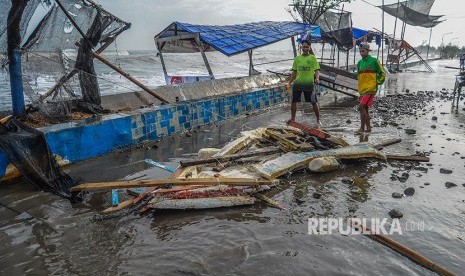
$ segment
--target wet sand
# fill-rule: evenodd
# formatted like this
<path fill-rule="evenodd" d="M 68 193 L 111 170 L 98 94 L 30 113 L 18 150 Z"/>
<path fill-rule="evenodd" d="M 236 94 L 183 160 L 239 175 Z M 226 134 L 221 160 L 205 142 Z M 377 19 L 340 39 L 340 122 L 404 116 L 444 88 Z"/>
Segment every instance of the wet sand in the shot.
<path fill-rule="evenodd" d="M 386 114 L 393 111 L 384 105 L 385 110 L 373 110 L 373 133 L 361 138 L 352 134 L 360 127 L 355 101 L 339 96 L 335 105 L 332 93 L 322 97 L 322 122 L 328 130 L 343 136 L 352 144 L 365 140 L 374 143 L 390 138 L 403 138 L 401 143 L 384 148 L 382 153 L 407 155 L 426 152 L 430 158 L 430 163 L 394 162 L 387 163 L 373 160 L 345 161 L 343 169 L 332 173 L 316 174 L 303 171 L 292 173 L 283 178 L 278 188 L 271 190 L 267 195 L 283 203 L 289 210 L 281 211 L 259 203 L 249 207 L 180 212 L 157 212 L 142 216 L 130 213 L 120 217 L 104 220 L 98 212 L 111 205 L 111 196 L 106 192 L 88 194 L 84 202 L 73 206 L 67 201 L 46 193 L 36 191 L 31 185 L 21 182 L 2 184 L 0 190 L 0 275 L 46 275 L 50 274 L 69 275 L 115 274 L 132 275 L 252 275 L 260 273 L 304 275 L 436 275 L 386 247 L 361 235 L 308 235 L 307 222 L 309 217 L 342 217 L 389 218 L 388 212 L 394 208 L 402 211 L 401 226 L 405 230 L 407 221 L 424 222 L 425 231 L 404 231 L 403 235 L 392 235 L 391 238 L 415 250 L 431 260 L 460 275 L 465 264 L 462 257 L 465 251 L 465 185 L 465 117 L 464 102 L 460 102 L 458 111 L 452 110 L 450 101 L 441 96 L 443 87 L 450 92 L 453 87 L 455 70 L 444 69 L 444 65 L 455 66 L 458 61 L 438 61 L 431 64 L 438 73 L 407 73 L 390 76 L 380 97 L 390 98 L 397 94 L 413 94 L 418 96 L 418 91 L 433 91 L 434 99 L 413 115 L 406 114 L 406 104 L 388 120 Z M 66 170 L 71 176 L 81 182 L 106 181 L 125 179 L 167 178 L 168 172 L 147 165 L 143 160 L 149 158 L 175 167 L 182 158 L 188 158 L 204 147 L 221 147 L 238 136 L 240 131 L 268 125 L 283 125 L 289 118 L 289 106 L 281 106 L 217 126 L 211 126 L 193 131 L 187 135 L 170 137 L 160 142 L 70 166 Z M 297 121 L 314 124 L 313 115 L 308 108 L 305 113 L 298 112 Z M 393 192 L 401 193 L 408 187 L 414 187 L 414 196 L 397 199 L 391 196 Z M 406 128 L 417 130 L 413 136 L 405 132 Z M 441 168 L 452 170 L 451 174 L 440 173 Z M 455 183 L 457 187 L 447 188 L 445 182 Z M 341 181 L 348 178 L 353 180 L 352 185 Z M 321 193 L 321 198 L 315 199 L 313 193 Z"/>

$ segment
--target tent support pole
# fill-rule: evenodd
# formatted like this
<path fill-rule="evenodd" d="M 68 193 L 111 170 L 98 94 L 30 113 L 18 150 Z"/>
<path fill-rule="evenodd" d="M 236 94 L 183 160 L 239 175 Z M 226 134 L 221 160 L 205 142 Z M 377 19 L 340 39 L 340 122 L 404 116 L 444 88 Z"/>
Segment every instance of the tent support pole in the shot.
<path fill-rule="evenodd" d="M 157 40 L 156 43 L 156 44 L 159 56 L 160 56 L 160 60 L 162 65 L 162 70 L 163 68 L 164 75 L 168 75 L 167 73 L 166 64 L 165 64 L 162 52 L 162 49 L 164 45 L 164 43 L 160 46 Z"/>
<path fill-rule="evenodd" d="M 427 50 L 426 61 L 430 60 L 429 59 L 429 53 L 431 40 L 432 32 L 432 26 L 430 29 L 429 41 L 428 43 Z"/>
<path fill-rule="evenodd" d="M 349 68 L 349 64 L 348 66 L 349 60 L 349 54 L 350 50 L 347 50 L 346 55 L 346 70 L 350 69 Z"/>
<path fill-rule="evenodd" d="M 293 50 L 294 58 L 297 57 L 297 50 L 296 46 L 295 39 L 294 37 L 291 37 L 292 46 Z"/>
<path fill-rule="evenodd" d="M 20 39 L 20 28 L 19 28 L 23 12 L 27 4 L 27 1 L 23 0 L 21 1 L 12 1 L 12 5 L 9 12 L 8 17 L 7 31 L 8 47 L 7 51 L 8 53 L 10 76 L 10 82 L 12 106 L 13 116 L 20 116 L 24 111 L 24 98 L 22 77 Z"/>
<path fill-rule="evenodd" d="M 201 54 L 208 72 L 212 80 L 213 78 L 214 80 L 214 76 L 212 71 L 205 53 L 201 42 L 198 33 L 196 37 L 195 36 L 195 41 L 196 43 L 200 49 Z"/>
<path fill-rule="evenodd" d="M 381 61 L 383 68 L 384 66 L 384 9 L 382 9 L 382 26 L 381 43 Z M 384 8 L 384 0 L 382 0 L 382 5 Z"/>
<path fill-rule="evenodd" d="M 324 50 L 325 44 L 323 41 L 322 48 L 321 52 L 322 50 L 321 58 L 321 62 L 323 62 L 324 58 Z"/>
<path fill-rule="evenodd" d="M 253 74 L 253 59 L 252 61 L 253 52 L 252 50 L 248 50 L 249 62 L 249 76 L 252 76 Z"/>

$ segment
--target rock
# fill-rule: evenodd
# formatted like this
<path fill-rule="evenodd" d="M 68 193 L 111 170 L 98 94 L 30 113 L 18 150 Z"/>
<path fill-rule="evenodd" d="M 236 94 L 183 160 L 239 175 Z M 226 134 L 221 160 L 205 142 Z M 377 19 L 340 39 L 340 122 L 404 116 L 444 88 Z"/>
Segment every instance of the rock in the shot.
<path fill-rule="evenodd" d="M 347 124 L 351 124 L 351 120 L 349 118 L 346 122 Z"/>
<path fill-rule="evenodd" d="M 416 130 L 412 129 L 405 129 L 405 132 L 410 135 L 416 134 Z"/>
<path fill-rule="evenodd" d="M 314 197 L 312 198 L 319 199 L 322 197 L 322 194 L 315 192 L 315 194 L 314 192 L 312 196 Z"/>
<path fill-rule="evenodd" d="M 433 115 L 432 120 L 436 121 L 438 119 L 435 115 L 434 117 Z"/>
<path fill-rule="evenodd" d="M 342 183 L 347 184 L 352 184 L 354 183 L 353 179 L 346 177 L 344 177 L 341 181 Z"/>
<path fill-rule="evenodd" d="M 338 161 L 335 157 L 323 157 L 319 158 L 316 158 L 309 163 L 308 167 L 310 171 L 315 172 L 324 172 L 333 171 L 338 169 L 340 165 Z"/>
<path fill-rule="evenodd" d="M 423 184 L 426 186 L 429 186 L 431 184 L 427 182 Z"/>
<path fill-rule="evenodd" d="M 413 187 L 409 187 L 404 190 L 404 194 L 407 196 L 413 196 L 415 193 L 415 189 Z"/>
<path fill-rule="evenodd" d="M 431 125 L 431 128 L 436 129 L 436 125 Z"/>
<path fill-rule="evenodd" d="M 295 200 L 298 205 L 300 205 L 304 203 L 305 201 L 301 199 L 297 198 Z"/>
<path fill-rule="evenodd" d="M 448 189 L 449 188 L 456 187 L 457 185 L 457 184 L 450 182 L 446 182 L 445 185 Z"/>
<path fill-rule="evenodd" d="M 403 215 L 400 211 L 396 209 L 392 209 L 389 213 L 390 217 L 393 218 L 402 218 L 403 216 Z"/>
<path fill-rule="evenodd" d="M 409 177 L 409 173 L 404 172 L 403 174 L 402 172 L 402 175 L 397 177 L 399 181 L 403 183 L 406 182 Z"/>
<path fill-rule="evenodd" d="M 206 158 L 211 157 L 215 154 L 219 152 L 222 149 L 214 148 L 203 148 L 199 150 L 198 155 L 199 158 Z"/>
<path fill-rule="evenodd" d="M 402 194 L 397 192 L 393 192 L 395 193 L 392 193 L 392 197 L 395 198 L 402 198 Z"/>
<path fill-rule="evenodd" d="M 446 169 L 445 168 L 441 168 L 440 171 L 440 173 L 445 174 L 451 174 L 454 172 L 452 170 Z"/>

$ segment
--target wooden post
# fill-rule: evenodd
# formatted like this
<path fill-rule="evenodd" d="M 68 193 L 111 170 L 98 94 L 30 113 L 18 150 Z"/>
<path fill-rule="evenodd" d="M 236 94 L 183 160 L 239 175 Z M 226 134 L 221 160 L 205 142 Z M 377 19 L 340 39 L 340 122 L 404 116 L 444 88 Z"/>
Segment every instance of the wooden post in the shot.
<path fill-rule="evenodd" d="M 248 50 L 249 62 L 249 76 L 252 76 L 253 74 L 253 59 L 252 61 L 253 50 Z"/>
<path fill-rule="evenodd" d="M 321 62 L 323 62 L 324 58 L 324 50 L 325 44 L 323 41 L 322 46 L 322 51 L 321 58 Z"/>
<path fill-rule="evenodd" d="M 99 60 L 103 63 L 111 68 L 132 82 L 141 88 L 148 93 L 165 103 L 169 103 L 168 101 L 141 83 L 137 80 L 135 79 L 127 73 L 122 70 L 118 67 L 114 65 L 98 54 L 93 52 L 93 56 Z"/>
<path fill-rule="evenodd" d="M 384 8 L 382 10 L 382 26 L 381 43 L 381 47 L 382 51 L 381 56 L 381 61 L 383 68 L 384 66 Z M 382 6 L 384 7 L 384 0 L 382 0 Z"/>
<path fill-rule="evenodd" d="M 201 42 L 198 33 L 196 37 L 195 36 L 195 41 L 200 49 L 202 56 L 203 59 L 208 72 L 212 80 L 213 78 L 214 80 L 214 76 L 209 64 L 208 60 L 204 51 L 203 46 Z"/>
<path fill-rule="evenodd" d="M 163 42 L 161 46 L 159 44 L 157 40 L 156 43 L 156 44 L 161 63 L 164 74 L 164 75 L 168 75 L 166 67 L 163 56 L 162 51 L 162 49 L 165 44 L 165 42 Z"/>
<path fill-rule="evenodd" d="M 427 48 L 427 52 L 426 61 L 428 61 L 429 57 L 429 53 L 431 40 L 432 32 L 432 28 L 431 26 L 430 31 L 429 40 Z"/>
<path fill-rule="evenodd" d="M 291 38 L 292 46 L 293 50 L 294 58 L 297 57 L 297 50 L 294 36 L 292 37 Z"/>
<path fill-rule="evenodd" d="M 347 50 L 346 55 L 346 70 L 350 69 L 349 68 L 348 64 L 349 62 L 349 54 L 350 50 Z"/>
<path fill-rule="evenodd" d="M 75 193 L 86 190 L 99 190 L 118 189 L 142 187 L 157 187 L 167 185 L 178 185 L 182 186 L 199 185 L 206 185 L 210 186 L 217 185 L 244 186 L 254 186 L 269 185 L 273 182 L 269 180 L 263 180 L 239 178 L 190 178 L 188 179 L 162 179 L 142 180 L 122 181 L 110 182 L 90 183 L 82 184 L 75 186 L 70 189 L 71 193 Z"/>

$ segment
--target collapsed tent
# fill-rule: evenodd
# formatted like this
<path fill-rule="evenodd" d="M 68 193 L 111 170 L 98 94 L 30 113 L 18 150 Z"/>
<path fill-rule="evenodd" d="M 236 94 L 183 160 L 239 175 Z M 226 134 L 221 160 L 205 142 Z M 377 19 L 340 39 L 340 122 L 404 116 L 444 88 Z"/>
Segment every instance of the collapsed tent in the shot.
<path fill-rule="evenodd" d="M 409 25 L 430 28 L 435 26 L 443 21 L 438 20 L 442 17 L 442 15 L 436 16 L 429 15 L 431 8 L 434 3 L 434 0 L 408 0 L 397 3 L 381 6 L 377 6 L 389 14 L 400 19 L 402 21 Z"/>
<path fill-rule="evenodd" d="M 23 53 L 23 81 L 24 91 L 34 106 L 41 114 L 51 117 L 60 117 L 68 114 L 73 110 L 78 110 L 90 113 L 98 113 L 102 111 L 99 89 L 95 73 L 92 54 L 98 44 L 104 44 L 96 51 L 100 54 L 120 33 L 129 28 L 130 24 L 123 21 L 104 10 L 92 1 L 66 0 L 33 0 L 27 2 L 19 25 L 20 41 L 20 46 Z M 7 15 L 11 7 L 11 0 L 0 0 L 0 26 L 7 26 Z M 0 37 L 0 61 L 3 67 L 8 63 L 6 51 L 7 47 L 7 32 L 1 32 Z M 52 81 L 40 81 L 54 75 L 60 75 L 64 76 L 54 86 Z"/>
<path fill-rule="evenodd" d="M 72 198 L 70 192 L 70 188 L 75 185 L 75 181 L 61 170 L 47 145 L 45 137 L 43 133 L 28 126 L 16 119 L 12 119 L 4 124 L 0 124 L 0 149 L 28 181 L 42 190 L 53 193 L 66 198 L 77 200 Z"/>

